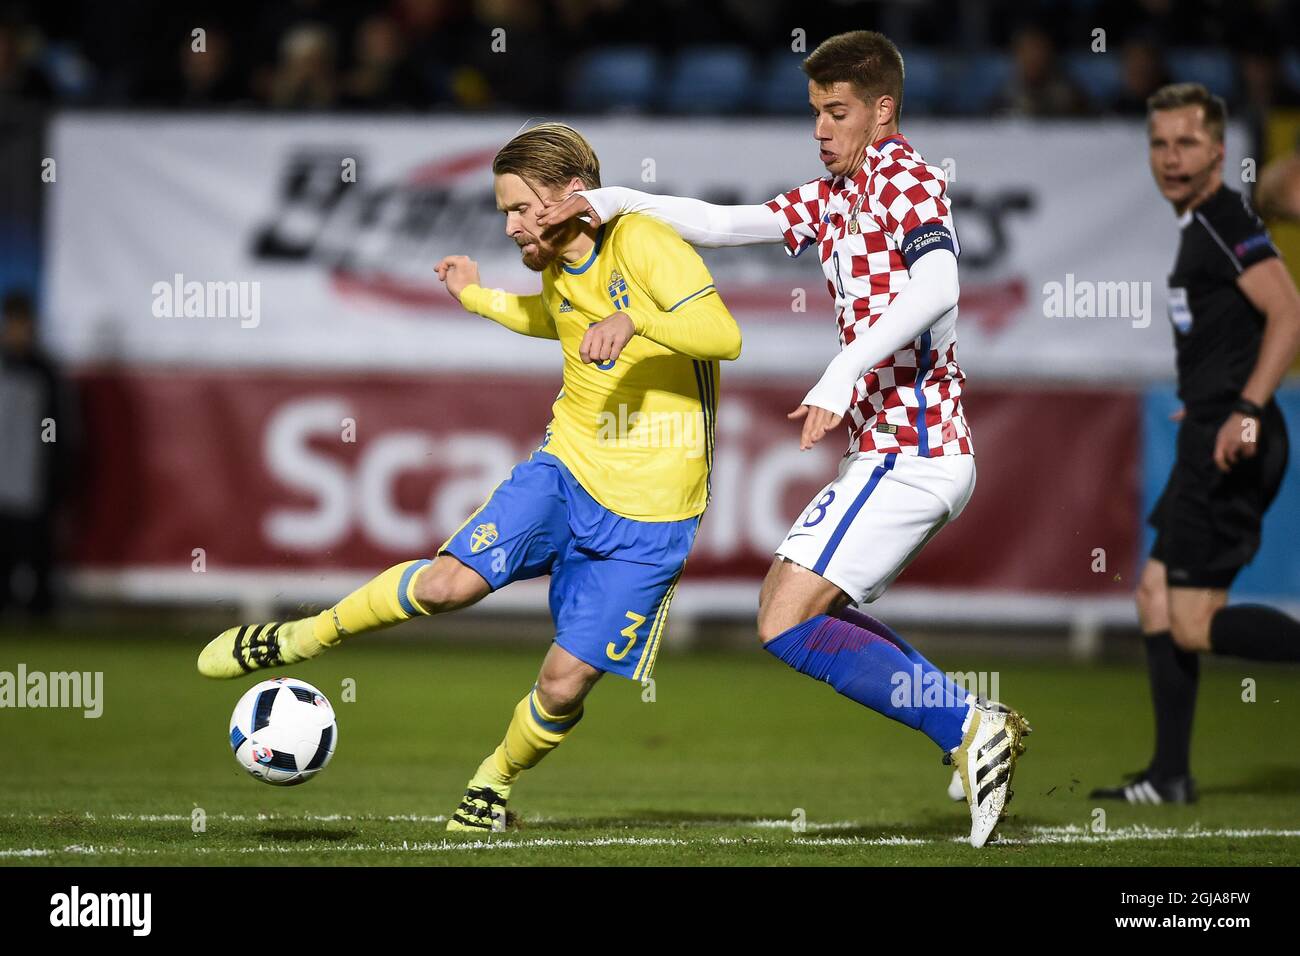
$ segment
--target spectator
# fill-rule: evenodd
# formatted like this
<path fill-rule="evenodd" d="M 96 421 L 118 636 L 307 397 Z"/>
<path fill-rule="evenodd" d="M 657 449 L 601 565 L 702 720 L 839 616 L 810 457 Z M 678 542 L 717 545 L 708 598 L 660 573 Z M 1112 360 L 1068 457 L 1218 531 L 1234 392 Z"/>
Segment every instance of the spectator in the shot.
<path fill-rule="evenodd" d="M 467 33 L 466 43 L 459 55 L 461 68 L 452 75 L 452 89 L 457 105 L 470 108 L 485 107 L 540 111 L 552 109 L 560 96 L 556 87 L 560 69 L 560 52 L 554 48 L 545 9 L 529 0 L 475 0 L 474 15 L 477 25 Z M 499 52 L 502 43 L 506 52 Z"/>
<path fill-rule="evenodd" d="M 1244 109 L 1250 118 L 1258 121 L 1265 118 L 1269 110 L 1277 108 L 1294 108 L 1300 105 L 1300 95 L 1286 80 L 1278 51 L 1270 45 L 1262 45 L 1241 52 L 1239 62 L 1243 86 Z"/>
<path fill-rule="evenodd" d="M 53 97 L 52 87 L 45 76 L 30 63 L 25 47 L 29 41 L 25 31 L 17 23 L 0 21 L 0 105 L 16 101 L 37 104 L 48 103 Z"/>
<path fill-rule="evenodd" d="M 335 69 L 335 43 L 333 34 L 328 28 L 315 24 L 304 24 L 291 29 L 285 36 L 281 44 L 279 60 L 269 79 L 266 100 L 271 107 L 281 109 L 327 109 L 335 105 L 338 92 L 338 81 Z"/>
<path fill-rule="evenodd" d="M 1020 29 L 1013 39 L 1012 47 L 1015 69 L 1013 77 L 1001 95 L 998 104 L 1001 111 L 1027 117 L 1065 117 L 1082 115 L 1088 112 L 1088 104 L 1083 92 L 1061 71 L 1055 48 L 1049 35 L 1039 27 L 1031 26 Z"/>
<path fill-rule="evenodd" d="M 408 57 L 405 43 L 396 21 L 389 16 L 379 15 L 366 19 L 359 25 L 355 39 L 354 65 L 343 77 L 341 102 L 348 107 L 376 109 L 391 108 L 422 109 L 430 104 L 422 77 L 414 69 Z"/>
<path fill-rule="evenodd" d="M 55 552 L 55 517 L 68 483 L 75 428 L 61 375 L 36 345 L 34 313 L 30 297 L 25 292 L 9 292 L 0 307 L 0 445 L 5 451 L 0 457 L 0 613 L 15 603 L 42 617 L 53 608 L 51 577 Z"/>
<path fill-rule="evenodd" d="M 1158 89 L 1171 81 L 1160 48 L 1153 42 L 1143 39 L 1135 39 L 1125 44 L 1121 53 L 1121 90 L 1111 106 L 1113 112 L 1126 116 L 1147 116 L 1147 99 Z"/>
<path fill-rule="evenodd" d="M 246 98 L 246 91 L 232 64 L 229 38 L 223 30 L 207 28 L 203 52 L 194 50 L 192 37 L 186 36 L 179 50 L 179 84 L 172 101 L 173 105 L 184 107 L 202 107 L 234 104 Z"/>
<path fill-rule="evenodd" d="M 453 91 L 457 70 L 465 58 L 465 53 L 477 32 L 477 28 L 469 17 L 466 8 L 453 0 L 394 0 L 392 14 L 408 49 L 410 66 L 420 75 L 422 87 L 435 105 L 450 105 L 456 100 Z"/>

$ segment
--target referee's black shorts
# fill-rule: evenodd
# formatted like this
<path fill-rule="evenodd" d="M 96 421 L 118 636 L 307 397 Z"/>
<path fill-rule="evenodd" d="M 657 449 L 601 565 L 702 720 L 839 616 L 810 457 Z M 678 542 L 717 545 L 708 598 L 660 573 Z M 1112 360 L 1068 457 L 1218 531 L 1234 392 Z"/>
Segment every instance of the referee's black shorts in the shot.
<path fill-rule="evenodd" d="M 1196 415 L 1190 410 L 1178 429 L 1176 460 L 1164 490 L 1148 520 L 1157 533 L 1150 557 L 1165 563 L 1167 584 L 1172 587 L 1228 588 L 1242 568 L 1251 561 L 1259 547 L 1263 514 L 1275 498 L 1286 470 L 1289 448 L 1285 420 L 1275 402 L 1269 402 L 1259 429 L 1259 451 L 1253 458 L 1241 459 L 1226 475 L 1215 466 L 1213 456 L 1216 437 L 1230 411 Z"/>

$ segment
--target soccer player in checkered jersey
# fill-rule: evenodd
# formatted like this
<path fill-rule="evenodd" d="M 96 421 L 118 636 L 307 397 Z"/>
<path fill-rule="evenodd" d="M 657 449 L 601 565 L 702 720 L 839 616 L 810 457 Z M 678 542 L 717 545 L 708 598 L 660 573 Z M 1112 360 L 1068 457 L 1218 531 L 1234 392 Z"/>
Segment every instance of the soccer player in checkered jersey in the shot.
<path fill-rule="evenodd" d="M 972 816 L 971 844 L 982 847 L 1004 815 L 1015 765 L 1029 729 L 1022 717 L 1009 709 L 967 694 L 885 624 L 850 607 L 876 600 L 930 539 L 965 507 L 975 483 L 973 445 L 960 398 L 964 377 L 954 354 L 958 293 L 957 244 L 943 170 L 928 164 L 898 131 L 904 64 L 895 44 L 876 32 L 856 31 L 825 40 L 805 61 L 816 139 L 826 175 L 756 206 L 718 206 L 687 198 L 655 196 L 617 187 L 577 192 L 539 217 L 545 225 L 583 214 L 596 222 L 636 211 L 661 219 L 698 247 L 782 243 L 793 257 L 814 248 L 822 266 L 837 320 L 841 351 L 790 418 L 802 421 L 801 448 L 808 449 L 847 418 L 851 443 L 836 475 L 802 512 L 778 550 L 761 591 L 758 630 L 766 649 L 793 668 L 832 685 L 839 693 L 928 735 L 954 765 Z M 896 687 L 912 685 L 916 673 L 927 687 L 943 687 L 924 704 L 924 694 L 895 694 Z"/>

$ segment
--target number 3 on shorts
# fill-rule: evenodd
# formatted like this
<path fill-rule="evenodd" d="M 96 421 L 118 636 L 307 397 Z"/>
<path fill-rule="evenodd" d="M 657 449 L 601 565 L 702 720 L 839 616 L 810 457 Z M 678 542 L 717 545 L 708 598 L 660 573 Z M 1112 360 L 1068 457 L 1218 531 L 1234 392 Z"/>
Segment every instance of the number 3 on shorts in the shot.
<path fill-rule="evenodd" d="M 646 621 L 646 617 L 633 611 L 627 611 L 625 616 L 632 622 L 619 633 L 628 639 L 626 644 L 616 652 L 614 642 L 607 643 L 606 652 L 608 658 L 615 661 L 620 661 L 625 658 L 638 641 L 636 630 Z"/>
<path fill-rule="evenodd" d="M 815 504 L 803 524 L 803 527 L 812 527 L 818 524 L 824 519 L 827 510 L 833 502 L 835 498 L 835 492 L 829 489 Z"/>

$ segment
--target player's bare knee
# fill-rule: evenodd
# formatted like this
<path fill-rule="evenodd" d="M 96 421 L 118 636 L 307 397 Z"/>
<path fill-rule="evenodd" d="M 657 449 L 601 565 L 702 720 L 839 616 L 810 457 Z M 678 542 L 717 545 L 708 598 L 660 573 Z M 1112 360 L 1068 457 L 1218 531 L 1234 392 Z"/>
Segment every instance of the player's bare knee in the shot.
<path fill-rule="evenodd" d="M 589 685 L 580 674 L 552 674 L 544 671 L 539 676 L 536 689 L 538 699 L 543 709 L 550 715 L 566 715 L 571 713 L 581 705 L 589 689 Z"/>
<path fill-rule="evenodd" d="M 1166 583 L 1165 568 L 1163 564 L 1152 559 L 1144 566 L 1134 593 L 1134 598 L 1138 613 L 1140 625 L 1144 633 L 1156 633 L 1170 629 L 1169 613 L 1169 593 Z"/>
<path fill-rule="evenodd" d="M 1210 647 L 1209 639 L 1210 625 L 1209 618 L 1199 614 L 1179 614 L 1171 617 L 1170 628 L 1173 641 L 1178 648 L 1187 652 L 1200 653 L 1209 651 Z"/>
<path fill-rule="evenodd" d="M 475 602 L 487 592 L 486 584 L 471 570 L 452 558 L 441 556 L 420 574 L 416 581 L 414 590 L 415 598 L 427 612 L 436 613 L 452 610 Z"/>
<path fill-rule="evenodd" d="M 1164 589 L 1150 582 L 1144 578 L 1138 585 L 1134 592 L 1134 599 L 1140 613 L 1148 613 L 1156 608 L 1157 603 L 1165 603 Z"/>
<path fill-rule="evenodd" d="M 773 608 L 772 604 L 769 602 L 765 604 L 761 604 L 757 620 L 757 634 L 761 642 L 765 645 L 799 622 L 787 623 L 789 615 Z"/>
<path fill-rule="evenodd" d="M 1144 632 L 1149 633 L 1167 630 L 1169 626 L 1167 593 L 1164 587 L 1150 584 L 1144 580 L 1133 593 L 1140 623 Z"/>
<path fill-rule="evenodd" d="M 784 602 L 773 601 L 760 608 L 757 624 L 758 637 L 762 643 L 766 644 L 819 613 L 815 610 Z"/>

